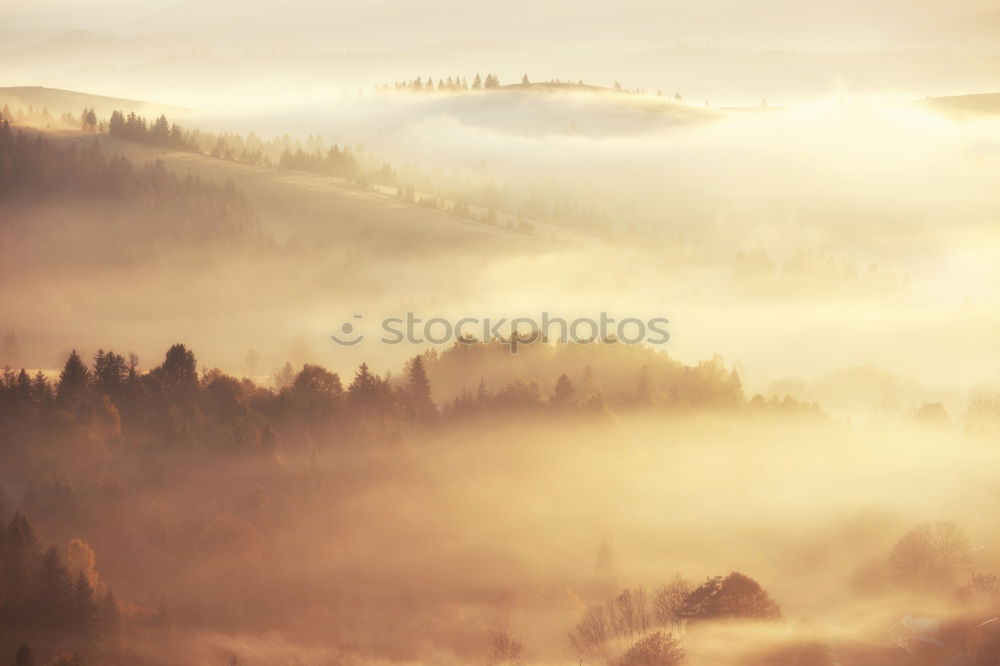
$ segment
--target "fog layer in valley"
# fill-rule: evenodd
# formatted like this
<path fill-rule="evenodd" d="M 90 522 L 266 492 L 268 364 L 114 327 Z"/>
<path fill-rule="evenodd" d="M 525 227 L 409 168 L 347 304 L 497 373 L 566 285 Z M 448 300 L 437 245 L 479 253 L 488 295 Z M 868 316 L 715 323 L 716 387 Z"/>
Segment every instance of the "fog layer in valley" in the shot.
<path fill-rule="evenodd" d="M 78 346 L 134 347 L 145 359 L 176 339 L 185 338 L 222 367 L 245 374 L 244 357 L 253 348 L 274 371 L 294 352 L 296 361 L 314 360 L 344 370 L 365 359 L 386 370 L 412 352 L 371 343 L 347 350 L 328 343 L 326 335 L 355 313 L 364 314 L 373 333 L 383 316 L 532 316 L 665 316 L 672 321 L 668 353 L 691 362 L 719 352 L 759 388 L 789 376 L 810 376 L 870 363 L 926 385 L 959 392 L 997 379 L 996 369 L 980 360 L 991 353 L 996 331 L 996 201 L 988 181 L 998 161 L 998 123 L 993 115 L 949 116 L 925 105 L 819 105 L 737 112 L 622 94 L 500 91 L 492 94 L 384 93 L 335 105 L 326 132 L 316 111 L 316 144 L 348 146 L 372 170 L 388 163 L 399 186 L 450 204 L 464 201 L 539 225 L 532 234 L 493 231 L 441 215 L 413 226 L 393 195 L 397 189 L 333 196 L 322 178 L 283 170 L 265 170 L 100 138 L 103 149 L 140 162 L 162 156 L 177 171 L 241 182 L 258 215 L 248 245 L 237 254 L 185 247 L 184 256 L 110 267 L 56 282 L 44 265 L 21 254 L 19 278 L 37 284 L 37 290 L 15 289 L 6 301 L 19 315 L 24 363 L 37 368 L 54 368 L 67 343 L 35 344 L 72 319 Z M 104 313 L 103 281 L 119 283 L 122 273 L 139 289 L 117 289 L 114 307 Z M 249 134 L 249 119 L 217 116 L 213 122 Z M 46 306 L 57 292 L 71 296 L 55 311 Z M 63 216 L 56 206 L 31 215 Z M 186 270 L 183 265 L 211 265 L 211 271 Z M 55 141 L 90 141 L 62 134 Z"/>
<path fill-rule="evenodd" d="M 326 8 L 296 1 L 270 15 L 220 2 L 117 7 L 113 19 L 60 0 L 2 9 L 0 13 L 0 389 L 0 658 L 18 666 L 152 664 L 748 666 L 988 665 L 1000 659 L 1000 557 L 993 513 L 1000 439 L 1000 196 L 1000 96 L 996 92 L 995 10 L 983 2 L 758 7 L 716 2 L 731 20 L 640 2 L 586 6 L 515 7 L 502 16 L 448 2 L 417 10 L 393 2 Z M 532 341 L 518 336 L 544 320 L 602 320 L 631 321 L 600 340 L 559 340 L 562 323 Z M 385 343 L 387 318 L 418 320 L 402 342 Z"/>

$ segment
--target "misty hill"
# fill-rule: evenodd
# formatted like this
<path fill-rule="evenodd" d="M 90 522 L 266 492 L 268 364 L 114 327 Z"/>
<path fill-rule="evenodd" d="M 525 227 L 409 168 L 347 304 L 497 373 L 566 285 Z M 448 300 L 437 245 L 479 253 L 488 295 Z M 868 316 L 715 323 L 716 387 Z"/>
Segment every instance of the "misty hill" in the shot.
<path fill-rule="evenodd" d="M 954 115 L 987 114 L 1000 114 L 1000 93 L 988 93 L 984 94 L 975 94 L 930 98 L 923 103 L 933 109 Z"/>
<path fill-rule="evenodd" d="M 110 136 L 73 132 L 74 123 L 35 121 L 35 129 L 56 130 L 52 136 L 61 142 L 98 142 L 108 155 L 124 157 L 139 165 L 157 159 L 180 174 L 211 180 L 231 180 L 251 193 L 256 207 L 264 212 L 265 230 L 278 239 L 360 241 L 367 245 L 377 238 L 376 244 L 384 248 L 428 240 L 436 246 L 439 231 L 456 235 L 449 242 L 462 245 L 471 240 L 485 249 L 509 248 L 508 240 L 522 249 L 539 246 L 538 241 L 585 242 L 576 234 L 544 224 L 537 224 L 511 214 L 494 214 L 484 209 L 435 198 L 411 190 L 405 198 L 395 187 L 367 186 L 332 177 L 330 173 L 302 173 L 289 161 L 288 168 L 270 168 L 257 162 L 237 164 L 230 157 L 227 164 L 213 148 L 216 135 L 195 131 L 204 144 L 185 154 L 168 145 L 144 145 Z M 64 113 L 78 115 L 83 108 L 92 108 L 102 121 L 117 111 L 147 116 L 150 126 L 159 114 L 169 114 L 172 119 L 195 116 L 195 112 L 143 101 L 101 96 L 75 91 L 34 87 L 0 87 L 0 107 L 9 106 L 13 120 L 18 109 L 46 109 L 53 119 Z M 441 208 L 460 210 L 460 215 L 445 213 Z M 412 231 L 420 237 L 402 240 Z M 393 229 L 382 235 L 386 224 Z"/>
<path fill-rule="evenodd" d="M 309 48 L 303 42 L 274 51 L 267 40 L 238 46 L 216 40 L 199 47 L 199 37 L 158 37 L 164 30 L 183 30 L 170 18 L 137 29 L 142 38 L 111 37 L 76 32 L 10 52 L 0 62 L 0 80 L 103 90 L 123 89 L 139 97 L 158 98 L 181 91 L 202 93 L 207 96 L 251 90 L 287 100 L 304 90 L 352 91 L 405 74 L 409 77 L 435 72 L 469 75 L 495 67 L 503 84 L 517 83 L 524 72 L 539 80 L 557 77 L 610 87 L 616 79 L 629 87 L 679 92 L 687 99 L 720 106 L 753 104 L 765 97 L 775 103 L 834 94 L 850 96 L 893 91 L 912 98 L 990 89 L 1000 69 L 1000 56 L 989 53 L 952 53 L 941 51 L 899 51 L 831 53 L 759 50 L 684 45 L 606 52 L 595 50 L 580 53 L 516 44 L 468 42 L 448 43 L 440 48 L 399 49 L 370 45 L 356 52 L 330 51 L 328 47 Z M 227 37 L 238 31 L 231 22 L 242 19 L 226 11 Z M 184 24 L 201 32 L 186 10 L 182 14 Z M 345 48 L 324 32 L 323 43 Z M 192 2 L 187 9 L 202 10 Z M 247 36 L 231 35 L 239 42 Z M 340 26 L 349 18 L 338 17 Z"/>
<path fill-rule="evenodd" d="M 710 122 L 720 117 L 719 111 L 701 106 L 679 103 L 666 97 L 618 92 L 597 86 L 565 83 L 539 83 L 501 86 L 493 90 L 450 93 L 405 92 L 395 97 L 380 110 L 370 114 L 363 122 L 376 131 L 423 124 L 429 126 L 441 123 L 444 117 L 469 127 L 518 136 L 575 135 L 594 137 L 628 136 L 675 127 Z"/>
<path fill-rule="evenodd" d="M 200 43 L 193 39 L 181 36 L 156 34 L 146 34 L 139 37 L 125 37 L 106 34 L 100 34 L 85 30 L 73 30 L 14 49 L 4 54 L 3 65 L 13 71 L 20 68 L 29 71 L 34 75 L 67 71 L 91 70 L 116 65 L 122 61 L 139 62 L 179 53 L 189 52 L 200 47 Z"/>
<path fill-rule="evenodd" d="M 91 94 L 83 92 L 38 86 L 24 86 L 20 87 L 0 87 L 0 108 L 5 103 L 12 109 L 33 107 L 37 109 L 47 108 L 55 117 L 65 112 L 77 114 L 85 107 L 93 109 L 100 116 L 109 116 L 113 110 L 134 111 L 138 113 L 168 113 L 175 116 L 184 112 L 179 108 L 145 101 Z"/>
<path fill-rule="evenodd" d="M 456 251 L 477 248 L 481 251 L 532 250 L 544 247 L 540 237 L 511 231 L 503 227 L 463 219 L 442 211 L 398 201 L 392 193 L 358 187 L 345 181 L 279 168 L 265 168 L 99 135 L 67 131 L 41 132 L 58 145 L 75 145 L 81 149 L 96 143 L 105 155 L 122 157 L 139 166 L 156 160 L 182 177 L 191 176 L 210 182 L 231 182 L 243 192 L 260 216 L 262 231 L 279 240 L 300 242 L 348 244 L 394 252 L 409 248 Z"/>
<path fill-rule="evenodd" d="M 0 49 L 0 53 L 8 53 L 23 48 L 39 41 L 42 36 L 36 31 L 24 31 L 4 29 L 0 29 L 0 42 L 3 46 Z"/>
<path fill-rule="evenodd" d="M 162 251 L 171 246 L 187 247 L 234 240 L 254 228 L 254 215 L 243 196 L 231 185 L 212 184 L 189 178 L 181 179 L 157 161 L 137 166 L 120 157 L 108 158 L 96 143 L 61 148 L 33 133 L 13 132 L 5 120 L 0 125 L 0 214 L 5 219 L 1 275 L 8 279 L 26 275 L 35 268 L 34 258 L 43 253 L 58 259 L 61 267 L 87 266 L 94 262 L 112 262 L 141 255 L 154 246 Z M 89 246 L 88 252 L 79 252 L 83 245 Z"/>
<path fill-rule="evenodd" d="M 529 92 L 611 92 L 611 88 L 596 85 L 586 84 L 581 81 L 576 83 L 570 82 L 549 81 L 547 82 L 536 82 L 501 85 L 501 89 Z"/>

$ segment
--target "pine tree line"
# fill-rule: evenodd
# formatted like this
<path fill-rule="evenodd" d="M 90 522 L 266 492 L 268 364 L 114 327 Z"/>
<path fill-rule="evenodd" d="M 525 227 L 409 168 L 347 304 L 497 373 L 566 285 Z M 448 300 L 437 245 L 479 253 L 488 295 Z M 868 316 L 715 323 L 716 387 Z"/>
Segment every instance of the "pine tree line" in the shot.
<path fill-rule="evenodd" d="M 363 362 L 346 387 L 338 374 L 309 363 L 296 372 L 288 363 L 275 378 L 275 390 L 213 370 L 198 372 L 195 355 L 182 344 L 171 346 L 160 365 L 143 373 L 136 357 L 99 349 L 89 365 L 73 351 L 54 384 L 44 374 L 6 369 L 0 377 L 0 442 L 18 442 L 18 434 L 71 426 L 117 438 L 174 446 L 185 443 L 225 452 L 266 452 L 280 445 L 281 436 L 306 430 L 337 433 L 341 442 L 373 426 L 416 424 L 424 426 L 474 414 L 496 416 L 518 412 L 563 414 L 630 408 L 739 410 L 751 408 L 815 412 L 815 406 L 789 401 L 745 400 L 737 373 L 726 370 L 717 359 L 691 367 L 671 361 L 631 370 L 605 368 L 603 384 L 586 359 L 598 364 L 620 363 L 636 353 L 621 345 L 603 344 L 554 347 L 529 343 L 515 359 L 504 340 L 488 342 L 458 342 L 443 353 L 430 352 L 410 359 L 401 376 L 379 375 Z M 543 392 L 541 381 L 510 371 L 530 360 L 536 372 L 558 373 L 550 393 Z M 433 377 L 458 397 L 434 402 Z M 568 369 L 583 363 L 583 372 Z M 506 377 L 496 369 L 507 367 Z"/>
<path fill-rule="evenodd" d="M 131 112 L 126 115 L 120 111 L 114 110 L 111 115 L 108 124 L 108 135 L 114 137 L 184 151 L 198 151 L 198 146 L 190 140 L 176 123 L 171 124 L 163 114 L 150 123 L 144 117 Z"/>
<path fill-rule="evenodd" d="M 436 86 L 433 77 L 428 77 L 425 83 L 420 77 L 407 81 L 396 81 L 392 88 L 398 91 L 449 92 L 463 92 L 496 89 L 500 87 L 500 81 L 497 75 L 488 73 L 484 80 L 477 72 L 470 86 L 465 77 L 449 77 L 445 79 L 440 77 Z M 390 89 L 389 84 L 384 84 L 381 89 L 386 90 Z"/>

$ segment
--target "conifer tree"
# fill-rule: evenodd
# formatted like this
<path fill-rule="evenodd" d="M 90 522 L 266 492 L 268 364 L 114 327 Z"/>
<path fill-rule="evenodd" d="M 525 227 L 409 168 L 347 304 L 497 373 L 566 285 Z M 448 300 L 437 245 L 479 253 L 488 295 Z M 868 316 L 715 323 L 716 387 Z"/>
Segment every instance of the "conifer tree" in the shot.
<path fill-rule="evenodd" d="M 72 623 L 75 629 L 83 636 L 91 636 L 95 628 L 95 616 L 96 608 L 93 589 L 84 572 L 80 571 L 73 586 L 72 607 Z"/>
<path fill-rule="evenodd" d="M 98 635 L 106 648 L 115 646 L 119 640 L 121 629 L 121 616 L 117 601 L 111 589 L 108 589 L 98 603 L 95 616 Z"/>
<path fill-rule="evenodd" d="M 367 364 L 363 362 L 356 372 L 355 377 L 348 389 L 348 399 L 353 404 L 361 406 L 369 405 L 373 403 L 377 395 L 380 379 L 372 373 Z"/>
<path fill-rule="evenodd" d="M 57 401 L 64 405 L 71 406 L 81 398 L 89 380 L 90 373 L 77 352 L 73 350 L 66 362 L 60 376 L 56 392 Z"/>
<path fill-rule="evenodd" d="M 412 417 L 416 420 L 422 422 L 428 422 L 437 417 L 437 411 L 432 399 L 430 383 L 427 377 L 422 357 L 418 355 L 413 358 L 409 364 L 408 373 L 408 402 Z"/>
<path fill-rule="evenodd" d="M 575 389 L 565 372 L 558 379 L 552 396 L 550 402 L 555 408 L 565 408 L 571 405 Z"/>
<path fill-rule="evenodd" d="M 32 652 L 27 643 L 22 643 L 15 654 L 14 662 L 14 666 L 34 666 L 34 660 Z"/>

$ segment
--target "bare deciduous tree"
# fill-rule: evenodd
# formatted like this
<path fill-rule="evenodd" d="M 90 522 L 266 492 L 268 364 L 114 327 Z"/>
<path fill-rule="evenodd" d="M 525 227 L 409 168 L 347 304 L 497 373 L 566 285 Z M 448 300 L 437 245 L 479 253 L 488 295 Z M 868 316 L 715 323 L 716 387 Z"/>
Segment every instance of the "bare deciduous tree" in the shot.
<path fill-rule="evenodd" d="M 652 605 L 653 617 L 657 626 L 662 627 L 677 625 L 681 619 L 681 611 L 684 601 L 693 590 L 692 585 L 678 575 L 669 583 L 661 586 L 656 589 Z"/>
<path fill-rule="evenodd" d="M 498 620 L 491 634 L 491 651 L 487 659 L 487 666 L 513 666 L 521 663 L 523 645 L 515 639 L 506 620 Z"/>
<path fill-rule="evenodd" d="M 659 631 L 649 635 L 633 644 L 625 653 L 619 662 L 619 666 L 677 666 L 684 662 L 684 653 L 678 642 L 671 634 Z"/>

